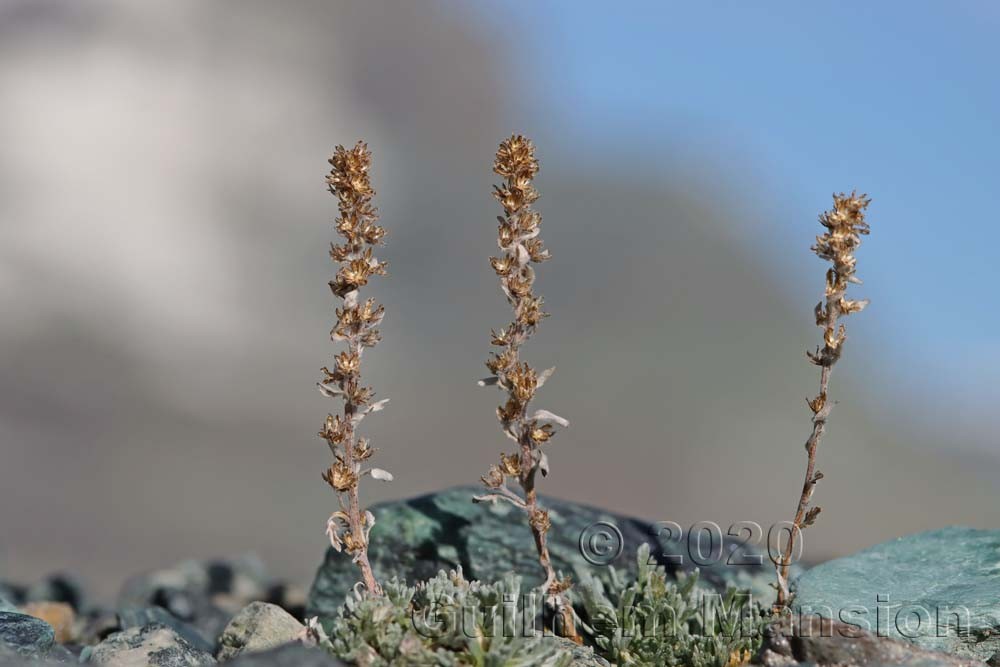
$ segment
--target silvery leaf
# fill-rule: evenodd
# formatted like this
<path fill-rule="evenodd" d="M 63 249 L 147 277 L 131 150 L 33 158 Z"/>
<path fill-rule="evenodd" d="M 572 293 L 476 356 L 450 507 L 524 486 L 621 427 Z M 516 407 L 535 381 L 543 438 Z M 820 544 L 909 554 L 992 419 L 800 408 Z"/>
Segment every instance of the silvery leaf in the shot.
<path fill-rule="evenodd" d="M 340 536 L 340 528 L 347 523 L 347 516 L 344 512 L 338 511 L 331 515 L 327 522 L 326 533 L 330 540 L 332 547 L 338 552 L 342 552 L 342 542 Z"/>
<path fill-rule="evenodd" d="M 531 419 L 542 422 L 552 422 L 564 427 L 569 427 L 569 421 L 564 418 L 554 414 L 546 410 L 538 410 L 533 415 Z"/>
<path fill-rule="evenodd" d="M 383 399 L 372 404 L 362 411 L 352 416 L 351 420 L 352 424 L 356 425 L 362 421 L 369 413 L 381 411 L 389 401 L 391 399 Z"/>
<path fill-rule="evenodd" d="M 370 532 L 375 523 L 376 523 L 374 515 L 368 510 L 365 510 L 365 542 L 368 542 Z"/>
<path fill-rule="evenodd" d="M 517 243 L 515 249 L 515 253 L 516 259 L 518 266 L 524 266 L 530 260 L 530 256 L 527 250 L 523 244 Z"/>
<path fill-rule="evenodd" d="M 539 374 L 537 381 L 537 388 L 541 388 L 545 383 L 550 376 L 554 373 L 556 367 L 551 367 L 546 369 Z"/>
<path fill-rule="evenodd" d="M 318 388 L 320 392 L 325 396 L 329 398 L 333 398 L 337 396 L 342 395 L 344 392 L 338 387 L 333 386 L 333 387 L 325 385 L 322 383 L 317 383 Z"/>

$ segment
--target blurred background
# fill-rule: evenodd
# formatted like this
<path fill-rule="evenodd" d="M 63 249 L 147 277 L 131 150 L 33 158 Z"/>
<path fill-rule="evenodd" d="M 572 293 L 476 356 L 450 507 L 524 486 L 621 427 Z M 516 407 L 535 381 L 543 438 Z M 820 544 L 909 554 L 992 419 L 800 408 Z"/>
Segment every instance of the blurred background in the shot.
<path fill-rule="evenodd" d="M 403 497 L 476 481 L 505 445 L 493 415 L 500 394 L 474 386 L 489 350 L 489 331 L 510 317 L 486 258 L 495 250 L 492 157 L 497 143 L 512 132 L 526 133 L 538 144 L 543 235 L 555 258 L 541 267 L 537 284 L 552 314 L 525 352 L 535 365 L 559 367 L 538 402 L 573 422 L 551 445 L 546 493 L 656 520 L 770 523 L 790 518 L 801 486 L 809 410 L 819 379 L 803 352 L 820 341 L 811 310 L 822 294 L 825 265 L 808 251 L 832 192 L 857 188 L 874 196 L 858 267 L 871 308 L 847 321 L 850 342 L 831 384 L 837 406 L 820 453 L 822 519 L 806 534 L 806 559 L 821 560 L 912 531 L 955 523 L 995 527 L 1000 523 L 997 281 L 995 196 L 1000 165 L 1000 86 L 996 86 L 1000 8 L 994 3 L 630 3 L 564 2 L 170 2 L 1 0 L 0 22 L 0 577 L 27 582 L 52 570 L 71 570 L 100 595 L 112 595 L 125 574 L 185 559 L 257 551 L 275 572 L 307 585 L 324 552 L 324 524 L 336 501 L 319 476 L 330 455 L 315 434 L 330 406 L 314 385 L 337 348 L 327 340 L 335 305 L 327 287 L 336 203 L 323 186 L 332 147 L 364 137 L 372 148 L 391 273 L 368 290 L 387 306 L 383 343 L 366 359 L 368 380 L 392 405 L 364 425 L 396 483 L 363 485 L 365 501 Z"/>

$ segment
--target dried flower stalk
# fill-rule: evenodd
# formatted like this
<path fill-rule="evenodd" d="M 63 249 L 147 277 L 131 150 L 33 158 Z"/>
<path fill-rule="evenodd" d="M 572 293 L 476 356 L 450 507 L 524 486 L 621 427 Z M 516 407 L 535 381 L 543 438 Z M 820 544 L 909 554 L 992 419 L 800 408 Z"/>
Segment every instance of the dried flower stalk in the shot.
<path fill-rule="evenodd" d="M 334 462 L 323 474 L 324 480 L 336 491 L 340 509 L 332 514 L 327 523 L 327 533 L 334 549 L 347 551 L 361 570 L 363 584 L 370 594 L 381 595 L 381 588 L 375 578 L 368 557 L 369 534 L 375 521 L 371 512 L 360 508 L 358 488 L 359 480 L 367 475 L 382 481 L 392 481 L 392 474 L 379 468 L 363 468 L 374 452 L 367 439 L 356 435 L 357 426 L 367 414 L 382 410 L 389 399 L 373 401 L 374 392 L 361 384 L 361 363 L 364 350 L 375 346 L 382 339 L 377 327 L 384 317 L 384 308 L 370 298 L 360 304 L 357 294 L 371 276 L 385 275 L 386 264 L 373 257 L 373 247 L 382 244 L 386 230 L 377 224 L 378 214 L 371 201 L 374 195 L 369 176 L 372 156 L 365 143 L 360 141 L 350 150 L 338 145 L 329 161 L 333 168 L 326 180 L 330 192 L 338 197 L 339 216 L 334 223 L 344 242 L 330 245 L 330 257 L 341 266 L 329 285 L 333 293 L 343 303 L 336 311 L 337 322 L 331 333 L 331 341 L 346 342 L 346 349 L 335 356 L 333 370 L 323 366 L 319 390 L 326 396 L 343 402 L 343 414 L 329 414 L 319 435 L 326 441 L 334 457 Z"/>
<path fill-rule="evenodd" d="M 505 328 L 492 332 L 492 344 L 500 349 L 485 362 L 492 375 L 478 382 L 482 386 L 496 386 L 506 394 L 506 400 L 496 411 L 503 433 L 518 445 L 517 452 L 500 454 L 500 464 L 492 466 L 482 480 L 490 492 L 475 498 L 477 502 L 507 501 L 526 513 L 546 578 L 541 589 L 548 603 L 557 610 L 565 636 L 576 637 L 571 608 L 564 593 L 570 586 L 569 578 L 559 580 L 552 565 L 547 544 L 547 534 L 551 525 L 548 511 L 539 504 L 536 490 L 537 474 L 544 476 L 549 472 L 548 458 L 541 447 L 554 436 L 555 426 L 568 427 L 568 421 L 546 410 L 529 411 L 529 405 L 538 390 L 553 373 L 554 367 L 539 373 L 520 357 L 520 348 L 547 314 L 542 311 L 543 299 L 533 292 L 535 273 L 532 265 L 550 259 L 550 254 L 539 237 L 541 217 L 531 206 L 540 197 L 532 182 L 539 169 L 532 142 L 519 134 L 500 143 L 492 170 L 504 179 L 503 185 L 494 187 L 494 195 L 504 209 L 504 216 L 499 217 L 498 240 L 501 256 L 490 258 L 490 263 L 499 278 L 500 286 L 514 312 L 514 320 Z M 507 486 L 508 479 L 515 479 L 523 492 L 518 493 Z"/>
<path fill-rule="evenodd" d="M 854 253 L 861 244 L 861 236 L 869 234 L 869 226 L 865 219 L 865 212 L 871 200 L 865 195 L 849 194 L 834 194 L 834 208 L 820 215 L 819 222 L 828 230 L 818 237 L 812 249 L 820 258 L 832 263 L 826 274 L 825 302 L 818 303 L 814 310 L 817 325 L 823 329 L 824 345 L 806 353 L 811 362 L 821 368 L 819 395 L 806 401 L 812 413 L 812 431 L 805 445 L 808 457 L 805 478 L 789 538 L 781 562 L 776 564 L 777 578 L 777 608 L 783 608 L 789 605 L 788 571 L 796 539 L 802 529 L 812 526 L 822 509 L 818 506 L 810 507 L 810 501 L 817 483 L 824 475 L 815 469 L 817 450 L 833 405 L 828 399 L 828 385 L 833 366 L 841 356 L 846 338 L 846 329 L 839 319 L 862 310 L 869 304 L 868 300 L 850 300 L 845 297 L 849 283 L 862 284 L 855 274 L 856 260 Z"/>

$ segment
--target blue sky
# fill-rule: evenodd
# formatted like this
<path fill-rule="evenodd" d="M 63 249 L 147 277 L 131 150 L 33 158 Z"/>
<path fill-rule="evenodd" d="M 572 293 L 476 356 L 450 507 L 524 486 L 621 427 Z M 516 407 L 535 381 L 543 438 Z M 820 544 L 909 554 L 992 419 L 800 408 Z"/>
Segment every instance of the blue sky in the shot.
<path fill-rule="evenodd" d="M 1000 276 L 994 242 L 1000 151 L 999 4 L 984 2 L 905 2 L 855 3 L 731 2 L 697 3 L 498 2 L 470 3 L 498 44 L 510 44 L 510 73 L 525 83 L 525 95 L 511 102 L 511 114 L 565 143 L 559 148 L 598 170 L 607 167 L 599 155 L 640 156 L 644 165 L 662 163 L 666 171 L 691 156 L 693 170 L 719 172 L 728 192 L 766 221 L 759 251 L 776 255 L 778 272 L 798 276 L 804 265 L 815 271 L 815 259 L 798 250 L 816 232 L 815 215 L 828 204 L 831 191 L 857 187 L 873 194 L 873 233 L 858 256 L 867 294 L 877 304 L 864 327 L 892 332 L 886 352 L 908 388 L 929 400 L 949 403 L 948 411 L 972 421 L 994 415 L 995 381 L 1000 374 L 999 313 L 994 296 Z M 775 233 L 795 242 L 775 243 Z"/>

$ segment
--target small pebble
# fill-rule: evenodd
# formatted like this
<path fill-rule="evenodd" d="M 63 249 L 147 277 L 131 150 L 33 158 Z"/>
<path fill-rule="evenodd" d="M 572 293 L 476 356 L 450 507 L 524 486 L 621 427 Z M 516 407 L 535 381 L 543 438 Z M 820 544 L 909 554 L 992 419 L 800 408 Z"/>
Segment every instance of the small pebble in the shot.
<path fill-rule="evenodd" d="M 76 640 L 75 629 L 76 615 L 72 606 L 64 602 L 30 602 L 21 608 L 21 613 L 43 620 L 53 628 L 55 641 L 60 644 L 70 643 Z"/>

